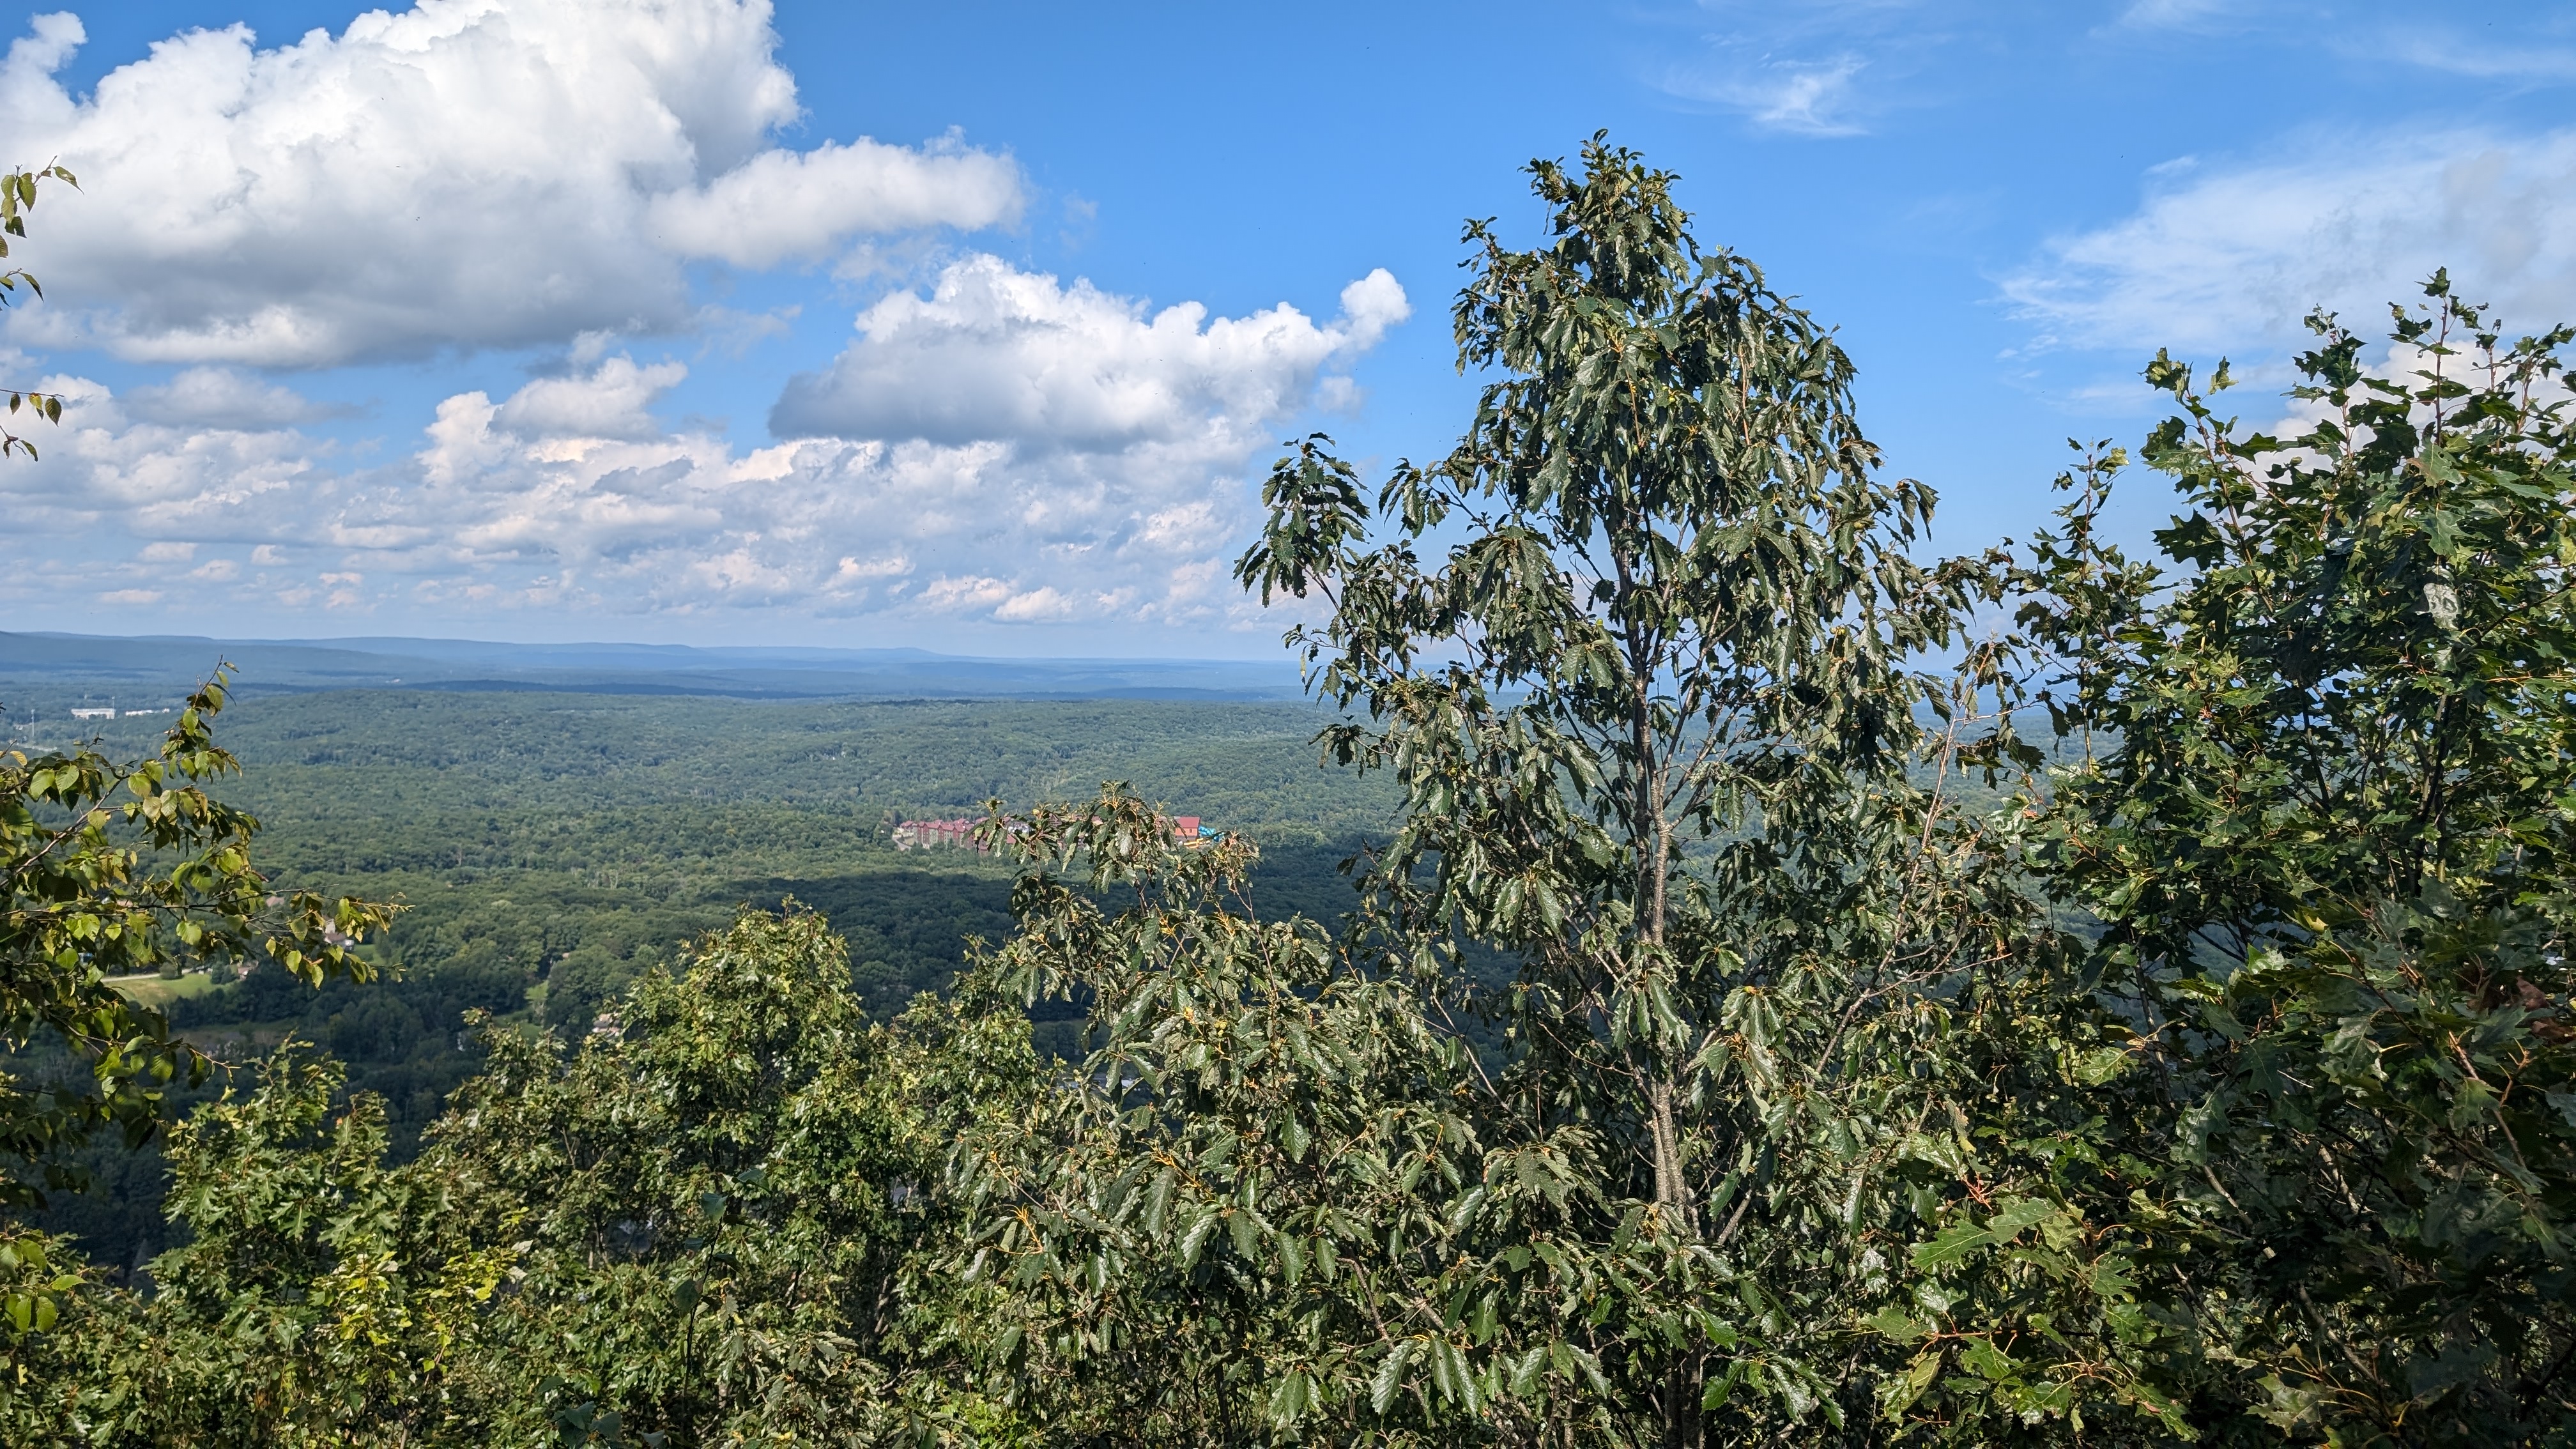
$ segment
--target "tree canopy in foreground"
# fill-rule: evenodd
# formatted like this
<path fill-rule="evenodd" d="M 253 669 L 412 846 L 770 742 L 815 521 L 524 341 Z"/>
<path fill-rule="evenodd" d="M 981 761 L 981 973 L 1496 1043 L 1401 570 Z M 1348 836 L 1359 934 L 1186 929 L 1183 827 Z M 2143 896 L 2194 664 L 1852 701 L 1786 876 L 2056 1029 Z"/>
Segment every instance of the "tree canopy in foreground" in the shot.
<path fill-rule="evenodd" d="M 2227 375 L 2153 364 L 2176 409 L 2137 452 L 2184 506 L 2145 558 L 2112 545 L 2100 519 L 2127 452 L 2089 449 L 2049 530 L 1968 560 L 1919 560 L 1931 491 L 1885 477 L 1852 412 L 1849 358 L 1745 259 L 1696 244 L 1666 175 L 1596 138 L 1578 171 L 1535 165 L 1548 235 L 1516 251 L 1483 227 L 1455 316 L 1461 364 L 1492 377 L 1457 448 L 1367 490 L 1319 437 L 1280 460 L 1242 582 L 1308 611 L 1295 639 L 1342 719 L 1320 739 L 1328 760 L 1393 778 L 1405 805 L 1340 921 L 1262 917 L 1245 892 L 1250 842 L 1177 843 L 1158 809 L 1126 791 L 989 819 L 986 838 L 1021 861 L 1009 937 L 975 951 L 953 996 L 871 1022 L 814 917 L 745 915 L 574 1046 L 491 1029 L 492 1067 L 456 1095 L 417 1162 L 388 1167 L 376 1107 L 293 1058 L 177 1129 L 171 1213 L 193 1236 L 150 1266 L 150 1293 L 111 1286 L 20 1234 L 0 1269 L 60 1316 L 6 1327 L 11 1443 L 1011 1444 L 2494 1443 L 2576 1439 L 2569 1235 L 2576 1160 L 2571 901 L 2571 503 L 2561 331 L 2513 342 L 2437 275 L 2373 373 L 2360 338 L 2322 316 L 2278 437 L 2222 414 Z M 1051 1063 L 1029 1048 L 1028 1003 L 1088 1003 L 1082 1054 Z"/>

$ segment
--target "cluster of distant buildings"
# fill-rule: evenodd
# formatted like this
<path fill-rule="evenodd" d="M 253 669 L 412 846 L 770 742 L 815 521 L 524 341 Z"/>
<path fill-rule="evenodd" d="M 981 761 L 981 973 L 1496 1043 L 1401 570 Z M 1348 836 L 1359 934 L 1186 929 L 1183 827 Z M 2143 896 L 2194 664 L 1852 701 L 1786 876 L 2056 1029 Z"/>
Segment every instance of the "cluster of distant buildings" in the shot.
<path fill-rule="evenodd" d="M 975 817 L 950 819 L 903 821 L 892 826 L 890 840 L 898 851 L 939 848 L 971 849 L 988 854 L 990 846 L 976 839 L 975 830 L 983 822 Z M 1176 843 L 1186 848 L 1196 849 L 1223 839 L 1225 833 L 1203 823 L 1197 815 L 1170 817 L 1169 822 Z"/>
<path fill-rule="evenodd" d="M 141 716 L 167 714 L 173 711 L 169 708 L 140 708 L 120 710 L 112 706 L 99 707 L 74 707 L 69 712 L 72 719 L 81 720 L 128 718 Z"/>
<path fill-rule="evenodd" d="M 983 852 L 987 848 L 973 838 L 973 830 L 979 822 L 971 817 L 943 820 L 923 820 L 898 823 L 891 832 L 891 843 L 900 851 L 940 847 L 953 848 L 971 848 Z"/>

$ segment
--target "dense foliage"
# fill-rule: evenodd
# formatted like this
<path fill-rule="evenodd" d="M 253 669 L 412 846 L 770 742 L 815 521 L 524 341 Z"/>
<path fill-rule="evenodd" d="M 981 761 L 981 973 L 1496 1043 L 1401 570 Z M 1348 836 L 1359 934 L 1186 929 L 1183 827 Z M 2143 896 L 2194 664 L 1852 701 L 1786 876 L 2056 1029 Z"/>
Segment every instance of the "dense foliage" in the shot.
<path fill-rule="evenodd" d="M 2321 316 L 2280 436 L 2242 429 L 2181 364 L 2148 369 L 2177 409 L 2139 451 L 2184 505 L 2148 559 L 2107 539 L 2102 515 L 2126 452 L 2088 452 L 2052 529 L 1972 560 L 1918 560 L 1930 491 L 1880 477 L 1835 340 L 1737 256 L 1699 249 L 1663 175 L 1597 138 L 1579 171 L 1536 166 L 1549 236 L 1520 252 L 1483 229 L 1455 318 L 1462 364 L 1487 378 L 1471 428 L 1443 459 L 1394 469 L 1373 501 L 1320 437 L 1280 460 L 1242 582 L 1303 600 L 1325 751 L 1395 803 L 1339 894 L 1265 874 L 1262 832 L 1176 840 L 1161 784 L 1017 812 L 988 804 L 981 857 L 839 875 L 936 900 L 942 878 L 1010 894 L 953 982 L 896 1013 L 866 956 L 956 939 L 841 903 L 829 921 L 787 900 L 788 868 L 676 960 L 553 1010 L 588 939 L 550 936 L 523 976 L 459 935 L 412 997 L 256 974 L 188 1008 L 209 1031 L 309 1001 L 360 1051 L 390 1010 L 473 1023 L 456 1088 L 408 1158 L 380 1098 L 291 1049 L 172 1132 L 171 1245 L 123 1285 L 37 1232 L 2 1242 L 0 1417 L 13 1444 L 858 1444 L 2575 1443 L 2576 1030 L 2567 944 L 2576 825 L 2576 483 L 2557 332 L 2513 343 L 2437 275 L 2375 375 L 2359 338 Z M 472 894 L 536 884 L 539 837 L 493 825 Z M 567 775 L 535 786 L 602 811 L 661 807 Z M 668 850 L 658 881 L 722 874 Z"/>
<path fill-rule="evenodd" d="M 1399 467 L 1381 497 L 1396 537 L 1374 546 L 1353 474 L 1310 441 L 1271 479 L 1272 529 L 1239 570 L 1247 585 L 1326 597 L 1330 620 L 1305 638 L 1325 692 L 1364 717 L 1326 732 L 1333 755 L 1397 777 L 1409 809 L 1370 875 L 1371 907 L 1339 940 L 1241 921 L 1203 883 L 1103 921 L 1082 895 L 1033 876 L 1007 962 L 1037 991 L 1080 985 L 1106 1003 L 1087 1110 L 1060 1098 L 989 1148 L 960 1185 L 1035 1209 L 993 1220 L 1017 1276 L 1051 1286 L 1025 1374 L 1080 1375 L 1089 1361 L 1148 1396 L 1120 1413 L 1179 1442 L 1248 1423 L 1446 1442 L 1698 1441 L 1869 1419 L 1872 1345 L 1855 1320 L 1899 1289 L 1888 1262 L 1938 1215 L 1954 1154 L 1918 1128 L 1983 1093 L 1989 981 L 2033 947 L 2038 921 L 1975 826 L 1946 806 L 1936 781 L 1966 763 L 1955 732 L 1926 726 L 1963 701 L 1910 663 L 1954 640 L 1978 574 L 1916 566 L 1903 551 L 1931 503 L 1919 484 L 1882 484 L 1850 413 L 1848 359 L 1740 257 L 1697 252 L 1662 175 L 1601 146 L 1580 178 L 1536 167 L 1555 241 L 1517 254 L 1489 238 L 1457 311 L 1462 365 L 1497 369 L 1469 436 L 1432 468 Z M 1035 817 L 1018 838 L 1114 883 L 1136 867 L 1094 838 L 1114 810 L 1069 823 Z M 1462 941 L 1500 948 L 1522 964 L 1508 990 L 1487 993 L 1458 963 Z M 1471 525 L 1435 570 L 1415 550 L 1456 518 Z M 1496 1062 L 1465 1048 L 1475 1019 L 1496 1022 L 1507 1047 Z"/>
<path fill-rule="evenodd" d="M 2048 696 L 2062 726 L 2104 746 L 2059 776 L 2036 865 L 2051 892 L 2101 922 L 2084 975 L 2134 1030 L 2129 1070 L 2094 1101 L 2106 1120 L 2083 1135 L 2123 1156 L 2109 1172 L 2068 1180 L 2089 1213 L 2147 1246 L 2135 1290 L 2159 1320 L 2130 1345 L 2189 1417 L 2226 1437 L 2458 1443 L 2527 1442 L 2576 1432 L 2576 1316 L 2567 1244 L 2576 1206 L 2576 1052 L 2571 1052 L 2570 867 L 2576 864 L 2576 523 L 2560 352 L 2569 328 L 2511 344 L 2437 274 L 2420 311 L 2396 313 L 2394 378 L 2362 368 L 2363 338 L 2318 315 L 2289 437 L 2242 430 L 2165 357 L 2147 371 L 2179 407 L 2142 450 L 2188 508 L 2155 542 L 2181 573 L 2174 583 L 2102 542 L 2097 523 L 2110 457 L 2084 471 L 2064 529 L 2034 550 L 2021 621 L 2057 667 Z"/>
<path fill-rule="evenodd" d="M 52 1331 L 17 1336 L 17 1386 L 0 1383 L 0 1421 L 11 1444 L 869 1443 L 946 1426 L 964 1435 L 1007 1420 L 937 1372 L 949 1335 L 929 1296 L 904 1290 L 918 1248 L 941 1241 L 949 1214 L 925 1184 L 968 1106 L 1025 1090 L 1033 1075 L 1024 1025 L 1010 1012 L 966 1014 L 926 1001 L 894 1028 L 868 1022 L 848 984 L 846 957 L 811 914 L 748 918 L 698 947 L 685 978 L 650 973 L 631 997 L 625 1031 L 586 1037 L 577 1049 L 496 1033 L 489 1069 L 461 1092 L 419 1159 L 390 1165 L 380 1105 L 362 1095 L 336 1107 L 337 1068 L 281 1056 L 173 1132 L 171 1212 L 191 1236 L 151 1264 L 152 1294 L 96 1288 Z"/>
<path fill-rule="evenodd" d="M 60 1165 L 61 1151 L 100 1127 L 119 1126 L 136 1145 L 158 1127 L 159 1090 L 174 1079 L 203 1073 L 204 1056 L 169 1032 L 166 1018 L 109 985 L 111 975 L 190 971 L 261 959 L 310 986 L 332 975 L 366 975 L 369 966 L 350 947 L 388 922 L 388 909 L 351 898 L 328 900 L 308 890 L 276 895 L 249 857 L 258 819 L 210 797 L 204 786 L 238 766 L 212 738 L 212 718 L 224 705 L 221 673 L 196 692 L 153 755 L 117 761 L 94 750 L 0 755 L 0 1035 L 12 1049 L 40 1037 L 66 1046 L 87 1070 L 92 1090 L 27 1088 L 0 1074 L 0 1157 L 53 1187 L 70 1186 Z M 0 1201 L 41 1202 L 41 1193 L 20 1171 L 0 1179 Z"/>

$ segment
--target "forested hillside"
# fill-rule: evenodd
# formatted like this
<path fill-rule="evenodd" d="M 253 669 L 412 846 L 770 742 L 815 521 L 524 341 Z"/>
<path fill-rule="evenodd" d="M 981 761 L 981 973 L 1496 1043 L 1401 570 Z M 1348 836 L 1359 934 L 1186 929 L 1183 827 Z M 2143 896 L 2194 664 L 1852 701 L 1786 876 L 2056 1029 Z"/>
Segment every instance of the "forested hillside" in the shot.
<path fill-rule="evenodd" d="M 463 1035 L 462 1013 L 478 1009 L 578 1038 L 651 966 L 675 964 L 681 947 L 749 905 L 772 910 L 791 898 L 821 912 L 850 943 L 853 986 L 870 1012 L 891 1017 L 918 992 L 944 989 L 973 937 L 997 942 L 1010 931 L 1008 866 L 967 849 L 896 850 L 887 840 L 895 818 L 975 816 L 992 797 L 1016 807 L 1089 793 L 1109 778 L 1262 843 L 1268 855 L 1255 889 L 1268 907 L 1332 917 L 1351 900 L 1337 864 L 1392 821 L 1393 794 L 1380 782 L 1321 768 L 1311 739 L 1327 717 L 1311 706 L 1143 701 L 830 703 L 532 693 L 349 691 L 249 697 L 225 712 L 225 738 L 244 766 L 228 796 L 262 820 L 261 856 L 277 884 L 400 904 L 392 931 L 365 953 L 385 970 L 380 980 L 308 986 L 274 964 L 170 1005 L 173 1026 L 225 1061 L 250 1062 L 291 1035 L 347 1064 L 350 1088 L 382 1095 L 392 1150 L 402 1157 L 484 1057 Z M 102 1186 L 43 1215 L 108 1261 L 127 1264 L 162 1247 L 159 1151 L 115 1148 L 83 1154 Z M 1071 1050 L 1079 1010 L 1051 1002 L 1036 1007 L 1043 1050 Z M 162 716 L 98 725 L 109 747 L 145 748 Z"/>

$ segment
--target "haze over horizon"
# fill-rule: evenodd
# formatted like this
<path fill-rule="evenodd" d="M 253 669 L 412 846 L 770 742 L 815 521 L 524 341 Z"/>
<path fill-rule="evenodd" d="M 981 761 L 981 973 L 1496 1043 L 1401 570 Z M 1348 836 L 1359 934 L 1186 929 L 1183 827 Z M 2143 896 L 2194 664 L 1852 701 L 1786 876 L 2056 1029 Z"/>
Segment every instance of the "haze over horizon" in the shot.
<path fill-rule="evenodd" d="M 2041 524 L 2068 436 L 2133 441 L 2157 413 L 2136 369 L 2157 348 L 2236 364 L 2248 419 L 2273 417 L 2301 314 L 2322 303 L 2369 327 L 2438 264 L 2520 331 L 2576 316 L 2576 23 L 2563 8 L 2497 7 L 2464 24 L 2391 3 L 1645 4 L 1582 13 L 1521 3 L 1208 15 L 1185 7 L 881 7 L 729 0 L 447 0 L 369 11 L 348 0 L 164 0 L 16 10 L 0 84 L 1 163 L 68 165 L 82 189 L 48 188 L 13 256 L 47 288 L 0 321 L 0 381 L 66 393 L 64 423 L 31 431 L 44 461 L 0 463 L 6 627 L 99 634 L 916 647 L 959 654 L 1275 658 L 1280 627 L 1226 577 L 1257 522 L 1257 481 L 1282 438 L 1329 430 L 1375 482 L 1397 457 L 1439 454 L 1465 424 L 1476 381 L 1454 372 L 1447 320 L 1462 218 L 1492 216 L 1513 244 L 1537 241 L 1522 164 L 1573 153 L 1596 128 L 1679 174 L 1703 243 L 1740 249 L 1835 326 L 1860 365 L 1862 417 L 1890 464 L 1942 491 L 1938 549 L 1964 551 Z M 2161 491 L 2135 479 L 2123 526 L 2160 521 Z"/>

